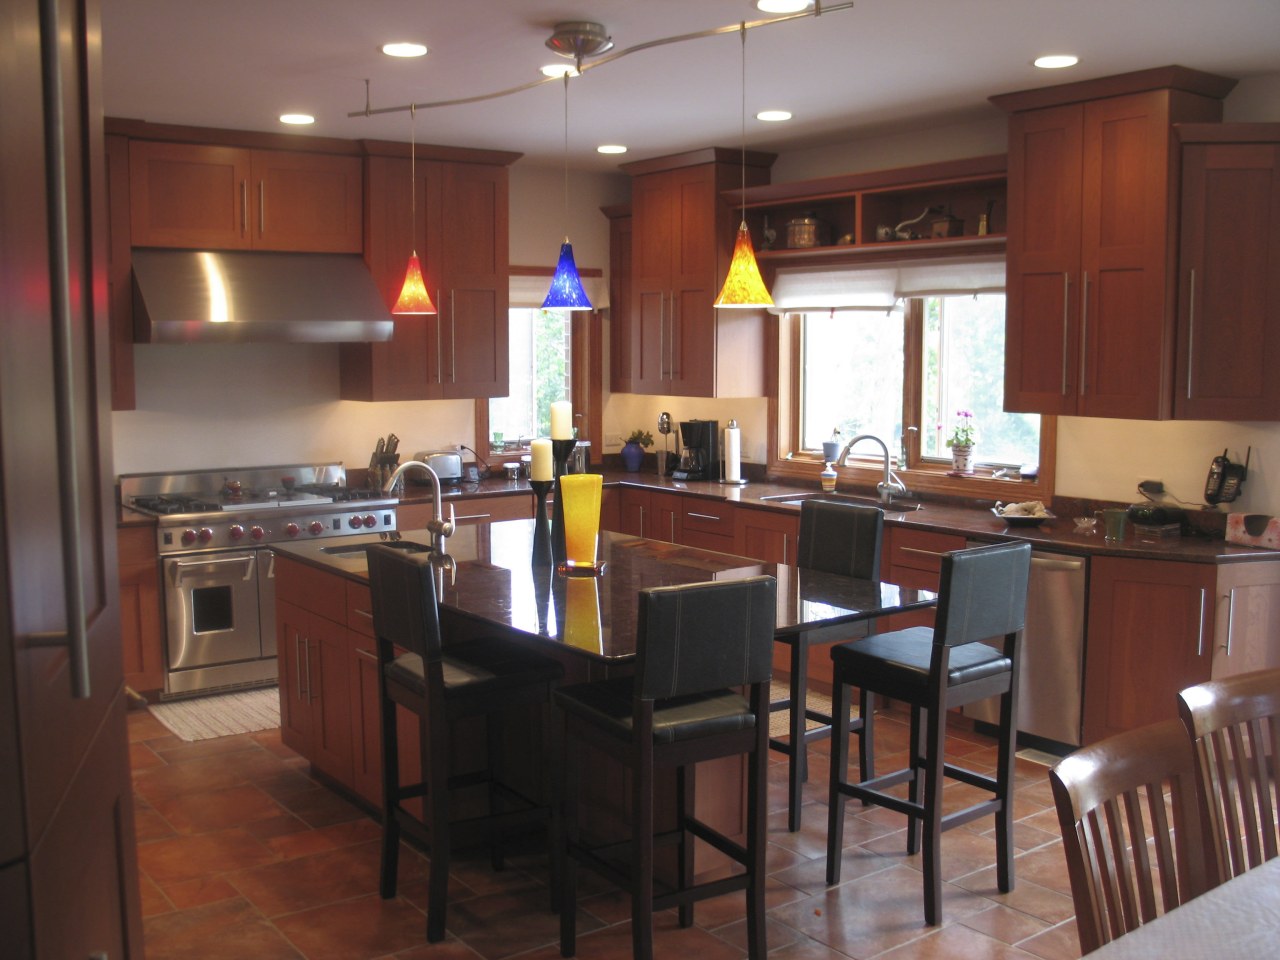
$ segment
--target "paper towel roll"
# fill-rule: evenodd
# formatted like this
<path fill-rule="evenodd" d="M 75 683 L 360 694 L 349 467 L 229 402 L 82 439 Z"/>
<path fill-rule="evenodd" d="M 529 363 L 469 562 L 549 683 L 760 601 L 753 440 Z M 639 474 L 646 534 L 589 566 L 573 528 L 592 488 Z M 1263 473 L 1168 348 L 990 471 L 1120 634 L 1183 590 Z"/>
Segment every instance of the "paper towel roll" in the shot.
<path fill-rule="evenodd" d="M 728 482 L 739 482 L 741 478 L 741 433 L 734 420 L 724 431 L 724 479 Z"/>

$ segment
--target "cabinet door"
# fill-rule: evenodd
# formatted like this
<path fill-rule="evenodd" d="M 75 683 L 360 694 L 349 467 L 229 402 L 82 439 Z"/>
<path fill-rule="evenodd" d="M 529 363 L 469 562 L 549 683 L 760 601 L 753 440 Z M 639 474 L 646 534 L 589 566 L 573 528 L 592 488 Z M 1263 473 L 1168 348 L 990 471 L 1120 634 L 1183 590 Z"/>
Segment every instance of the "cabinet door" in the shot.
<path fill-rule="evenodd" d="M 676 206 L 667 174 L 655 174 L 636 178 L 632 184 L 633 226 L 631 246 L 632 256 L 631 305 L 629 313 L 628 350 L 630 361 L 630 389 L 638 393 L 666 393 L 672 348 L 671 314 L 672 262 L 671 241 Z"/>
<path fill-rule="evenodd" d="M 735 511 L 735 552 L 743 556 L 763 561 L 779 563 L 794 563 L 797 551 L 799 524 L 799 515 L 739 507 Z"/>
<path fill-rule="evenodd" d="M 307 667 L 308 653 L 305 647 L 306 643 L 309 615 L 303 608 L 277 598 L 277 652 L 279 661 L 278 680 L 280 698 L 281 738 L 285 745 L 304 755 L 310 755 L 312 722 L 308 684 L 311 672 Z"/>
<path fill-rule="evenodd" d="M 136 691 L 150 691 L 162 689 L 164 682 L 164 633 L 160 602 L 159 575 L 154 541 L 155 531 L 150 526 L 122 529 L 118 533 L 119 577 L 121 605 L 121 640 L 125 682 Z"/>
<path fill-rule="evenodd" d="M 359 253 L 362 249 L 362 163 L 359 157 L 301 153 L 286 151 L 253 151 L 251 159 L 251 178 L 250 199 L 252 244 L 255 249 L 306 252 Z"/>
<path fill-rule="evenodd" d="M 1280 420 L 1280 316 L 1280 145 L 1273 143 L 1187 144 L 1183 149 L 1178 360 L 1174 406 L 1178 418 L 1226 420 Z"/>
<path fill-rule="evenodd" d="M 1213 645 L 1215 570 L 1214 565 L 1098 557 L 1091 561 L 1090 570 L 1084 704 L 1084 737 L 1087 744 L 1111 735 L 1177 716 L 1177 692 L 1210 677 Z"/>
<path fill-rule="evenodd" d="M 624 487 L 619 493 L 619 532 L 633 536 L 648 536 L 649 516 L 652 506 L 652 495 L 650 491 Z"/>
<path fill-rule="evenodd" d="M 1083 109 L 1078 103 L 1065 106 L 1017 113 L 1011 117 L 1009 139 L 1005 410 L 1060 414 L 1074 411 L 1078 338 L 1081 190 Z"/>
<path fill-rule="evenodd" d="M 1212 678 L 1217 679 L 1251 671 L 1280 668 L 1280 562 L 1260 561 L 1247 563 L 1225 564 L 1219 567 L 1217 582 L 1217 605 L 1213 637 Z"/>
<path fill-rule="evenodd" d="M 1168 90 L 1102 99 L 1084 104 L 1083 149 L 1083 203 L 1080 263 L 1083 307 L 1077 412 L 1081 415 L 1154 419 L 1168 415 L 1172 374 L 1172 311 L 1166 288 L 1169 264 L 1170 154 L 1171 131 Z"/>
<path fill-rule="evenodd" d="M 347 627 L 313 615 L 309 619 L 309 632 L 307 643 L 309 659 L 303 668 L 309 671 L 308 682 L 312 722 L 310 758 L 315 766 L 346 785 L 351 781 L 352 747 L 349 678 L 352 665 Z"/>
<path fill-rule="evenodd" d="M 716 275 L 718 240 L 716 235 L 717 211 L 720 201 L 716 193 L 716 165 L 708 164 L 670 172 L 667 188 L 674 202 L 671 243 L 671 313 L 669 327 L 668 393 L 678 396 L 711 396 L 715 395 L 716 317 L 713 305 L 722 278 Z"/>
<path fill-rule="evenodd" d="M 683 543 L 681 523 L 682 505 L 682 497 L 676 494 L 653 492 L 651 504 L 647 517 L 647 528 L 645 534 L 648 538 L 675 543 Z"/>
<path fill-rule="evenodd" d="M 506 168 L 479 164 L 445 163 L 434 166 L 439 171 L 437 208 L 441 218 L 440 236 L 430 253 L 430 273 L 438 272 L 441 302 L 436 303 L 439 312 L 441 367 L 441 397 L 461 399 L 507 396 L 509 389 L 508 184 Z"/>
<path fill-rule="evenodd" d="M 240 148 L 173 143 L 135 141 L 130 144 L 130 220 L 132 245 L 139 246 L 226 249 L 248 249 L 253 242 L 249 229 L 251 151 Z"/>
<path fill-rule="evenodd" d="M 378 697 L 378 666 L 373 631 L 371 595 L 368 587 L 346 582 L 348 641 L 350 656 L 348 669 L 352 755 L 351 784 L 355 792 L 377 807 L 381 805 L 381 772 L 380 711 Z"/>

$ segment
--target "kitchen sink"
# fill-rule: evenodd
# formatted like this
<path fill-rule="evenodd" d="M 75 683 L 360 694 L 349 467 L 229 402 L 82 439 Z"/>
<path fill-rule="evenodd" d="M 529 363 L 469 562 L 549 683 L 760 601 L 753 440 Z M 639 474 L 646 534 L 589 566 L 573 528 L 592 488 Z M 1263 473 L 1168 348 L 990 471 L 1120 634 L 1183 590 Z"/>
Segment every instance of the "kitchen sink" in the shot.
<path fill-rule="evenodd" d="M 328 555 L 343 558 L 349 558 L 365 555 L 367 544 L 355 545 L 340 545 L 321 547 L 321 552 Z M 431 548 L 427 545 L 413 541 L 400 540 L 396 541 L 382 541 L 380 545 L 411 552 L 427 552 Z"/>
<path fill-rule="evenodd" d="M 854 495 L 816 491 L 815 492 L 782 494 L 760 497 L 760 501 L 777 503 L 783 505 L 799 505 L 806 500 L 816 499 L 833 502 L 839 502 L 882 507 L 888 512 L 907 512 L 921 509 L 921 503 L 913 500 L 895 499 L 889 504 L 882 504 L 878 497 Z"/>

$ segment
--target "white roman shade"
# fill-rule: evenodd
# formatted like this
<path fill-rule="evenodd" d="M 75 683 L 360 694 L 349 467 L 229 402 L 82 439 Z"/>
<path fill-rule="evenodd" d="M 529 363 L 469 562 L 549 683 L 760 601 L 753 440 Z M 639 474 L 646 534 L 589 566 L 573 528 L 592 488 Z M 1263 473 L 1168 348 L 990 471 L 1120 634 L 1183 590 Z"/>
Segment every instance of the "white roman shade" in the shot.
<path fill-rule="evenodd" d="M 901 300 L 916 297 L 1004 292 L 1005 286 L 1005 264 L 1003 256 L 981 256 L 895 261 L 856 265 L 783 268 L 778 271 L 773 287 L 774 313 L 832 310 L 862 310 L 886 312 L 901 307 Z"/>
<path fill-rule="evenodd" d="M 509 305 L 513 308 L 540 308 L 546 298 L 551 280 L 551 274 L 549 270 L 545 276 L 512 275 L 509 279 Z M 609 295 L 608 284 L 604 278 L 581 276 L 581 283 L 594 310 L 601 310 L 609 307 Z"/>

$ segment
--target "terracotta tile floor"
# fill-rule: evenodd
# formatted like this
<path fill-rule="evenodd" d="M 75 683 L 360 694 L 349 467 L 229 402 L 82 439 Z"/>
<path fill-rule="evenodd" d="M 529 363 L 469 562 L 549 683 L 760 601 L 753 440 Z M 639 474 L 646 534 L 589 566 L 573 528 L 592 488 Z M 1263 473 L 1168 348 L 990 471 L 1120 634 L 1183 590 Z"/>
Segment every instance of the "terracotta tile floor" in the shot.
<path fill-rule="evenodd" d="M 512 857 L 505 872 L 493 873 L 484 852 L 458 858 L 451 880 L 448 939 L 438 945 L 425 944 L 425 858 L 411 850 L 401 857 L 400 894 L 390 902 L 378 897 L 378 824 L 361 810 L 310 778 L 306 762 L 281 744 L 277 731 L 192 743 L 180 742 L 144 710 L 129 715 L 147 960 L 330 960 L 468 960 L 516 957 L 549 960 L 559 957 L 557 919 L 548 911 L 545 856 Z M 786 832 L 784 759 L 775 754 L 770 770 L 769 948 L 775 960 L 1061 958 L 1079 957 L 1067 874 L 1044 766 L 1019 760 L 1016 888 L 1007 895 L 997 892 L 989 818 L 944 834 L 944 925 L 933 929 L 923 923 L 919 856 L 906 857 L 902 816 L 850 803 L 840 886 L 825 885 L 827 743 L 812 747 L 802 831 Z M 738 960 L 746 955 L 741 893 L 699 904 L 694 928 L 681 930 L 671 912 L 660 916 L 654 938 L 657 957 Z M 629 911 L 625 898 L 583 870 L 580 877 L 578 956 L 584 960 L 623 960 L 630 957 Z M 996 752 L 990 740 L 959 728 L 948 739 L 948 754 L 977 769 L 991 769 Z M 891 714 L 877 726 L 877 750 L 887 770 L 906 743 L 906 724 Z M 972 787 L 947 787 L 947 804 L 959 807 Z"/>

